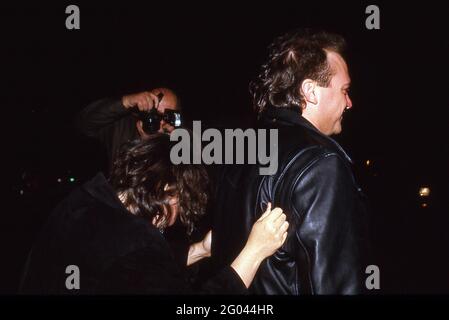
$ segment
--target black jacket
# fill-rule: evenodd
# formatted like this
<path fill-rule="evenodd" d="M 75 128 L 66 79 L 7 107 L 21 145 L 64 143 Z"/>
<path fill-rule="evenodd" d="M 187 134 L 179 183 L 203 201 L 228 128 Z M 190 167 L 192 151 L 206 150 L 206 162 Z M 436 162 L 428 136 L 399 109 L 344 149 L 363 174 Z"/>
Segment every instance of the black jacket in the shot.
<path fill-rule="evenodd" d="M 105 146 L 110 166 L 113 160 L 122 145 L 128 141 L 140 138 L 136 126 L 137 119 L 130 109 L 126 109 L 122 104 L 121 99 L 110 98 L 106 98 L 94 102 L 90 104 L 80 112 L 75 121 L 75 125 L 80 132 L 87 136 L 95 139 Z"/>
<path fill-rule="evenodd" d="M 364 293 L 365 279 L 365 261 L 364 256 L 367 242 L 366 225 L 366 214 L 364 197 L 354 178 L 351 169 L 351 161 L 341 147 L 332 139 L 322 134 L 309 122 L 292 109 L 268 108 L 261 118 L 261 126 L 268 128 L 278 128 L 279 139 L 278 152 L 278 170 L 273 176 L 260 176 L 258 165 L 238 166 L 231 166 L 224 169 L 218 185 L 216 204 L 213 208 L 213 231 L 212 252 L 215 268 L 228 263 L 242 248 L 254 222 L 265 209 L 268 201 L 284 209 L 290 224 L 288 237 L 284 245 L 272 256 L 262 263 L 251 288 L 251 292 L 259 294 L 351 294 Z"/>
<path fill-rule="evenodd" d="M 122 204 L 102 174 L 98 174 L 94 179 L 77 189 L 55 209 L 41 233 L 29 256 L 21 284 L 21 293 L 32 294 L 184 294 L 194 293 L 184 275 L 183 268 L 177 262 L 164 236 L 145 219 L 130 214 Z M 211 293 L 236 294 L 246 293 L 246 289 L 242 281 L 232 268 L 228 266 L 223 269 L 212 279 L 206 282 L 198 293 Z M 65 282 L 67 278 L 66 269 L 68 265 L 76 265 L 80 272 L 80 289 L 67 290 Z"/>

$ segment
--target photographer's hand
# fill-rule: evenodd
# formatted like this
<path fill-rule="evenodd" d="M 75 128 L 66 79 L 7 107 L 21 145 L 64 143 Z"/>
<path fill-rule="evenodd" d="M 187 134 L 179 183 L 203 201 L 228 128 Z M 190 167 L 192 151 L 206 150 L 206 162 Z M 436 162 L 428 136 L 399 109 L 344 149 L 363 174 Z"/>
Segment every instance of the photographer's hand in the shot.
<path fill-rule="evenodd" d="M 143 92 L 126 95 L 122 97 L 122 102 L 123 106 L 127 109 L 134 107 L 137 107 L 141 111 L 150 111 L 153 107 L 158 108 L 159 102 L 159 98 L 154 94 L 148 91 Z"/>

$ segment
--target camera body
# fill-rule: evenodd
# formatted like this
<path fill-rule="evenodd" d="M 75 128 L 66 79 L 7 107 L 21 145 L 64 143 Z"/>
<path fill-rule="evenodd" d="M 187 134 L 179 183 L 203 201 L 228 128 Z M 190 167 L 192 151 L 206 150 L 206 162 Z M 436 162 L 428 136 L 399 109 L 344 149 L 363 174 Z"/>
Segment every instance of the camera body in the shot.
<path fill-rule="evenodd" d="M 155 133 L 160 129 L 160 124 L 162 120 L 175 128 L 181 127 L 182 123 L 181 113 L 177 111 L 169 109 L 165 109 L 163 114 L 160 113 L 154 108 L 147 112 L 139 112 L 139 118 L 143 124 L 143 129 L 146 133 L 151 134 Z"/>

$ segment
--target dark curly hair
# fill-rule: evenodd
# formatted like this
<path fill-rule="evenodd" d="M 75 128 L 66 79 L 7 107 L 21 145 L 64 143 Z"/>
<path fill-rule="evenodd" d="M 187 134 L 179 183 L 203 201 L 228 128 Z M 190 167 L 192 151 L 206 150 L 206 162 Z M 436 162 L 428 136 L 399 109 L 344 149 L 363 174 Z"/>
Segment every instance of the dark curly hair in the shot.
<path fill-rule="evenodd" d="M 342 36 L 322 31 L 314 31 L 310 29 L 301 29 L 290 32 L 279 37 L 269 46 L 269 54 L 268 61 L 263 65 L 259 74 L 255 80 L 250 83 L 250 91 L 253 101 L 253 106 L 257 112 L 263 111 L 267 105 L 271 105 L 275 107 L 285 107 L 294 108 L 301 112 L 304 103 L 304 99 L 299 89 L 302 83 L 306 79 L 311 79 L 317 81 L 320 86 L 327 87 L 333 75 L 333 71 L 328 64 L 326 51 L 333 51 L 343 55 L 346 46 L 345 41 Z"/>
<path fill-rule="evenodd" d="M 158 227 L 162 229 L 166 227 L 173 213 L 168 202 L 176 196 L 178 199 L 178 207 L 180 220 L 187 228 L 188 235 L 192 233 L 195 223 L 205 212 L 209 191 L 209 181 L 206 171 L 203 166 L 184 164 L 174 165 L 170 159 L 170 149 L 176 142 L 171 142 L 167 134 L 155 134 L 144 140 L 136 140 L 124 145 L 115 160 L 109 180 L 113 188 L 122 198 L 125 206 L 134 214 L 145 218 L 152 222 L 155 217 L 159 216 L 156 223 Z"/>

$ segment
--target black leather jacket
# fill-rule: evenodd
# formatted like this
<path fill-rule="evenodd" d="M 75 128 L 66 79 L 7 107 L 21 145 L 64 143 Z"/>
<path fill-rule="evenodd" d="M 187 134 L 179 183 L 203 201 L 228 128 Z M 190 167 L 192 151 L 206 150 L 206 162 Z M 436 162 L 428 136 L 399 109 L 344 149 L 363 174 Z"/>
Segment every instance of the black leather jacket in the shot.
<path fill-rule="evenodd" d="M 365 281 L 365 263 L 364 256 L 367 240 L 364 197 L 354 178 L 351 168 L 351 160 L 337 142 L 322 134 L 309 122 L 293 110 L 269 108 L 260 118 L 263 127 L 276 127 L 279 131 L 278 161 L 279 165 L 276 174 L 269 176 L 259 175 L 259 167 L 255 165 L 226 167 L 223 171 L 218 186 L 216 203 L 214 207 L 212 253 L 214 265 L 218 267 L 231 262 L 243 247 L 253 224 L 265 209 L 268 201 L 283 209 L 290 224 L 287 241 L 273 256 L 263 262 L 251 287 L 252 292 L 258 294 L 353 294 L 364 293 Z"/>

